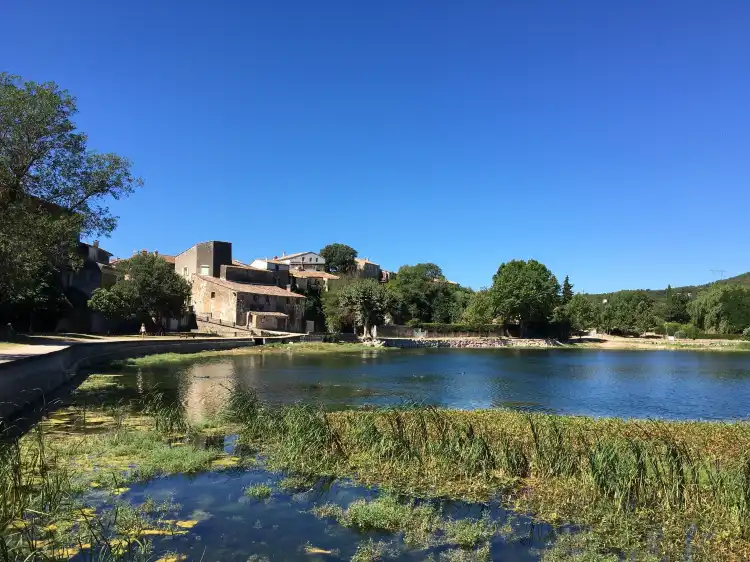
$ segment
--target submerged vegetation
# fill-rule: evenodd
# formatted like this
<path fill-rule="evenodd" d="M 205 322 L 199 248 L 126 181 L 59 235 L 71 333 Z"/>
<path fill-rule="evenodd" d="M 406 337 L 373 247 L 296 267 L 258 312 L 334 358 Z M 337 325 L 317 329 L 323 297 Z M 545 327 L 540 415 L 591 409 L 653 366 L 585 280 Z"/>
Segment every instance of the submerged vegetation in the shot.
<path fill-rule="evenodd" d="M 347 506 L 322 505 L 315 514 L 362 532 L 396 533 L 414 548 L 439 547 L 432 556 L 436 560 L 486 560 L 492 538 L 510 532 L 487 517 L 455 520 L 445 516 L 429 498 L 449 498 L 483 502 L 493 500 L 554 525 L 575 525 L 576 533 L 564 534 L 542 557 L 547 562 L 601 560 L 742 560 L 750 554 L 750 454 L 750 425 L 742 423 L 628 421 L 532 414 L 500 410 L 470 411 L 445 410 L 422 405 L 329 412 L 310 405 L 267 406 L 251 391 L 235 386 L 219 416 L 196 426 L 185 418 L 183 406 L 154 391 L 135 403 L 112 406 L 106 395 L 117 388 L 117 377 L 92 376 L 75 394 L 83 401 L 58 412 L 19 440 L 9 440 L 0 451 L 0 560 L 61 558 L 61 554 L 90 553 L 90 559 L 146 559 L 153 554 L 153 536 L 188 533 L 195 521 L 181 522 L 169 517 L 170 506 L 132 505 L 121 498 L 131 483 L 165 474 L 235 469 L 263 459 L 266 467 L 285 473 L 277 484 L 270 481 L 246 487 L 245 495 L 257 501 L 271 497 L 275 490 L 308 491 L 320 476 L 345 477 L 388 491 L 384 496 L 356 500 Z M 393 543 L 370 540 L 359 545 L 355 561 L 395 558 Z M 237 449 L 247 456 L 224 453 L 224 436 L 238 435 Z"/>
<path fill-rule="evenodd" d="M 277 343 L 260 346 L 242 347 L 224 350 L 208 351 L 193 353 L 169 353 L 157 354 L 116 362 L 116 365 L 125 366 L 143 366 L 187 362 L 218 357 L 249 355 L 278 354 L 292 353 L 299 354 L 358 353 L 366 352 L 371 353 L 385 351 L 390 351 L 390 348 L 377 348 L 377 352 L 373 347 L 358 343 L 326 343 L 311 342 L 307 343 Z"/>

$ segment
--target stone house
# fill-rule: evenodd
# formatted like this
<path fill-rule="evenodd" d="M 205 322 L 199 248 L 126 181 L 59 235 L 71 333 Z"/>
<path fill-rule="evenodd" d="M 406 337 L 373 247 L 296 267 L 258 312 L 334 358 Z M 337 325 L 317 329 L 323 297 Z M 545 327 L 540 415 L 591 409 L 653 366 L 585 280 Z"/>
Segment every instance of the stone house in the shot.
<path fill-rule="evenodd" d="M 379 280 L 381 279 L 381 269 L 379 265 L 365 258 L 355 258 L 357 269 L 356 273 L 357 277 Z"/>
<path fill-rule="evenodd" d="M 329 282 L 333 282 L 339 280 L 339 276 L 324 271 L 306 270 L 293 270 L 289 272 L 292 282 L 292 286 L 304 292 L 309 287 L 315 285 L 320 287 L 325 291 L 329 291 Z"/>
<path fill-rule="evenodd" d="M 301 332 L 304 313 L 304 296 L 274 285 L 268 285 L 245 283 L 207 276 L 196 275 L 193 280 L 192 302 L 197 315 L 207 315 L 211 318 L 225 322 L 247 329 L 288 331 Z"/>
<path fill-rule="evenodd" d="M 82 265 L 78 270 L 69 269 L 61 272 L 61 285 L 70 308 L 63 316 L 59 318 L 55 327 L 55 331 L 75 331 L 101 333 L 107 331 L 107 322 L 101 314 L 88 308 L 88 300 L 95 289 L 114 285 L 117 279 L 117 275 L 113 265 L 110 261 L 111 253 L 99 247 L 99 242 L 95 241 L 91 244 L 79 242 L 77 251 L 82 261 Z"/>
<path fill-rule="evenodd" d="M 201 275 L 215 277 L 220 277 L 220 269 L 222 265 L 232 265 L 232 244 L 229 242 L 215 241 L 210 241 L 197 244 L 175 256 L 175 271 L 189 281 L 195 275 Z"/>
<path fill-rule="evenodd" d="M 278 261 L 279 263 L 288 265 L 291 270 L 303 270 L 324 271 L 325 259 L 315 252 L 300 252 L 293 254 L 283 254 L 279 257 L 275 257 L 273 261 Z"/>
<path fill-rule="evenodd" d="M 250 266 L 232 258 L 232 246 L 230 242 L 211 241 L 197 244 L 175 257 L 175 270 L 192 283 L 191 305 L 197 318 L 212 323 L 219 323 L 253 331 L 265 330 L 302 332 L 305 297 L 292 291 L 288 264 L 278 264 L 268 260 L 255 260 Z"/>

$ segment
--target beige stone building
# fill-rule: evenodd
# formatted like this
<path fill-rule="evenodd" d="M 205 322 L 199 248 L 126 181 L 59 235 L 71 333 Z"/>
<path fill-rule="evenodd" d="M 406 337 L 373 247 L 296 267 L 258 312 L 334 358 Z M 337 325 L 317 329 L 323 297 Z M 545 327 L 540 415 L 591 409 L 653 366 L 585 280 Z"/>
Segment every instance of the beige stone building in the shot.
<path fill-rule="evenodd" d="M 193 281 L 193 305 L 197 315 L 206 315 L 215 320 L 231 323 L 235 326 L 252 330 L 286 331 L 301 332 L 303 327 L 304 297 L 287 289 L 271 285 L 244 283 L 209 276 L 197 275 Z"/>

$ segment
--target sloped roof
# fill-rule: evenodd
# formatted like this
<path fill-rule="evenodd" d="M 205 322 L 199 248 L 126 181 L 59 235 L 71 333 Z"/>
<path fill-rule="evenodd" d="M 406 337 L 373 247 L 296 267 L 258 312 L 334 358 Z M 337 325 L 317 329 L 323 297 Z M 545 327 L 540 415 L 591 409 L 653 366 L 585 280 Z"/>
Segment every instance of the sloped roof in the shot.
<path fill-rule="evenodd" d="M 301 270 L 299 271 L 291 271 L 289 272 L 292 277 L 305 278 L 316 278 L 329 279 L 336 280 L 340 278 L 340 277 L 330 273 L 322 271 L 309 271 Z"/>
<path fill-rule="evenodd" d="M 235 282 L 202 275 L 196 275 L 197 278 L 235 291 L 244 293 L 264 295 L 294 298 L 305 298 L 304 296 L 273 285 L 267 285 Z"/>
<path fill-rule="evenodd" d="M 305 251 L 303 252 L 299 252 L 291 254 L 289 254 L 277 257 L 278 261 L 293 259 L 307 254 L 311 254 L 320 255 L 316 252 L 310 251 Z"/>
<path fill-rule="evenodd" d="M 252 311 L 248 311 L 251 315 L 260 316 L 275 317 L 279 317 L 288 318 L 287 314 L 279 312 L 267 311 L 254 311 L 250 310 Z"/>
<path fill-rule="evenodd" d="M 355 261 L 360 264 L 367 264 L 380 265 L 375 262 L 373 262 L 366 258 L 355 258 Z"/>

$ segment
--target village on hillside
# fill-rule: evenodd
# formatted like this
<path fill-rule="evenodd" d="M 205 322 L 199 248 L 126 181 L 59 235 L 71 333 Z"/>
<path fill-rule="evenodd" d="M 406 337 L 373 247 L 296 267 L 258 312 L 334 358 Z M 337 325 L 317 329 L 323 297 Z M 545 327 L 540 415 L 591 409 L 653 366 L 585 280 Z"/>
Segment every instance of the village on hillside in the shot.
<path fill-rule="evenodd" d="M 327 292 L 342 277 L 325 271 L 325 258 L 316 252 L 308 251 L 257 258 L 248 263 L 233 258 L 232 242 L 209 241 L 196 244 L 174 256 L 144 249 L 133 254 L 154 255 L 174 267 L 174 271 L 190 283 L 192 289 L 187 314 L 180 318 L 163 318 L 165 331 L 176 331 L 193 329 L 224 335 L 260 335 L 264 333 L 296 333 L 325 331 L 325 326 L 304 319 L 304 292 L 311 286 Z M 101 313 L 89 309 L 84 305 L 96 289 L 111 287 L 117 280 L 116 265 L 124 260 L 101 248 L 97 240 L 90 244 L 80 243 L 79 248 L 84 264 L 78 271 L 72 271 L 64 278 L 65 288 L 82 294 L 80 310 L 73 310 L 58 322 L 58 331 L 102 333 L 108 331 L 108 323 Z M 356 270 L 352 272 L 352 277 L 388 282 L 393 274 L 366 258 L 355 258 Z"/>

